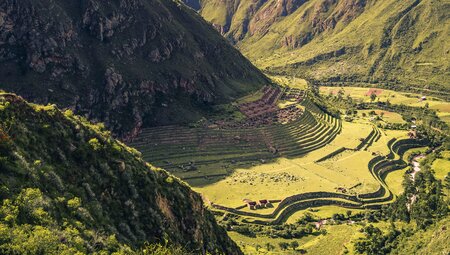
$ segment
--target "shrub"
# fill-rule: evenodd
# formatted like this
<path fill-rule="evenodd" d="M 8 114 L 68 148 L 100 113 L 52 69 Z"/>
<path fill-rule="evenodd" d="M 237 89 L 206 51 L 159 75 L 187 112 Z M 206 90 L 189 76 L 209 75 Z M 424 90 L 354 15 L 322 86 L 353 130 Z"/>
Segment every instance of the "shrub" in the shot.
<path fill-rule="evenodd" d="M 93 138 L 88 141 L 89 145 L 93 148 L 94 151 L 97 151 L 101 149 L 102 147 L 102 146 L 97 138 Z"/>
<path fill-rule="evenodd" d="M 80 207 L 81 205 L 81 199 L 77 197 L 74 197 L 74 198 L 67 201 L 67 206 L 72 209 L 76 209 Z"/>

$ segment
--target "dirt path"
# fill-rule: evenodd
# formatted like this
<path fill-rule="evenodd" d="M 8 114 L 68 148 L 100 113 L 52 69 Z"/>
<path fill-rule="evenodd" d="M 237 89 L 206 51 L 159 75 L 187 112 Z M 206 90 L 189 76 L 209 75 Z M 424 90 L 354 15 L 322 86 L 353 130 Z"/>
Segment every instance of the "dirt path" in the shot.
<path fill-rule="evenodd" d="M 414 182 L 415 178 L 416 173 L 420 171 L 421 170 L 420 167 L 420 162 L 419 164 L 418 160 L 425 158 L 425 155 L 419 155 L 417 156 L 412 159 L 413 171 L 411 174 L 411 176 Z"/>

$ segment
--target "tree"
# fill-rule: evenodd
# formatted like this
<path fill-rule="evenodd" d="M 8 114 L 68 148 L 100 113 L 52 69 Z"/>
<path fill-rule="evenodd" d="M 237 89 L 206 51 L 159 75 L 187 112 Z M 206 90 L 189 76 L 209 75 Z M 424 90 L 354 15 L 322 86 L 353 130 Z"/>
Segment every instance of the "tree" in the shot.
<path fill-rule="evenodd" d="M 265 244 L 267 251 L 270 251 L 274 249 L 275 247 L 270 243 L 266 243 L 266 246 Z"/>
<path fill-rule="evenodd" d="M 450 173 L 449 171 L 444 180 L 444 184 L 445 188 L 449 189 L 450 191 Z"/>
<path fill-rule="evenodd" d="M 338 98 L 340 101 L 343 97 L 345 93 L 343 89 L 341 88 L 338 92 Z"/>
<path fill-rule="evenodd" d="M 352 215 L 352 211 L 351 210 L 347 210 L 346 213 L 346 214 L 348 218 Z"/>
<path fill-rule="evenodd" d="M 299 247 L 299 243 L 297 241 L 293 241 L 290 243 L 290 247 L 294 250 Z"/>
<path fill-rule="evenodd" d="M 281 250 L 286 250 L 289 246 L 290 245 L 286 242 L 281 242 L 278 244 Z"/>
<path fill-rule="evenodd" d="M 377 97 L 378 96 L 374 93 L 371 93 L 370 97 L 371 101 L 371 102 L 375 101 L 375 100 Z"/>

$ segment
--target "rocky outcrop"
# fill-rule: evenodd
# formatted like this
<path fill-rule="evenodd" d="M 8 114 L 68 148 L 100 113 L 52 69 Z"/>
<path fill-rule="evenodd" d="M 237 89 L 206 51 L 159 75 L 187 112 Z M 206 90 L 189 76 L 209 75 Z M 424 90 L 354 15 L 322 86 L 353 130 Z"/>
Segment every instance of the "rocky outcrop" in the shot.
<path fill-rule="evenodd" d="M 39 103 L 56 103 L 61 107 L 67 107 L 95 121 L 102 121 L 119 136 L 128 137 L 135 135 L 142 125 L 155 125 L 176 122 L 192 121 L 200 116 L 205 105 L 225 102 L 260 87 L 267 82 L 266 78 L 193 11 L 169 0 L 115 0 L 111 1 L 85 0 L 79 1 L 7 0 L 0 2 L 0 88 L 18 93 L 26 98 Z M 168 105 L 169 110 L 161 110 L 161 105 Z M 171 116 L 156 116 L 164 111 Z"/>
<path fill-rule="evenodd" d="M 306 44 L 317 35 L 325 31 L 333 29 L 340 22 L 347 24 L 361 14 L 364 10 L 366 4 L 366 0 L 333 0 L 313 1 L 299 0 L 275 0 L 271 1 L 261 0 L 252 1 L 252 0 L 245 1 L 245 4 L 230 0 L 225 2 L 227 12 L 232 17 L 228 19 L 226 24 L 214 24 L 214 27 L 225 36 L 232 39 L 234 43 L 249 37 L 262 37 L 272 30 L 274 25 L 278 24 L 286 19 L 295 19 L 295 23 L 284 24 L 290 26 L 281 28 L 291 30 L 284 38 L 279 45 L 274 45 L 280 47 L 297 48 Z M 218 3 L 214 0 L 207 0 L 202 3 L 204 9 L 208 9 Z M 214 20 L 217 18 L 209 12 L 199 11 L 208 20 Z M 240 17 L 234 17 L 236 15 Z"/>

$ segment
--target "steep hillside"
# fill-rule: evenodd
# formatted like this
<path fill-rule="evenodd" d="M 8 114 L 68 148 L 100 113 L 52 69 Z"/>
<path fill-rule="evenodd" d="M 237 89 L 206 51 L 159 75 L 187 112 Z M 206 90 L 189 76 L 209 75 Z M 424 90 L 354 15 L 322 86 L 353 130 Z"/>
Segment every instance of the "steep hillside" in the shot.
<path fill-rule="evenodd" d="M 393 254 L 448 254 L 450 251 L 450 218 L 447 217 L 426 230 L 421 230 L 417 232 L 412 235 L 399 240 L 397 247 L 392 253 Z"/>
<path fill-rule="evenodd" d="M 92 125 L 84 119 L 75 115 L 69 110 L 62 112 L 53 105 L 45 106 L 28 104 L 21 98 L 11 94 L 0 93 L 0 202 L 0 254 L 66 254 L 102 252 L 107 255 L 119 250 L 123 254 L 133 254 L 130 250 L 138 250 L 146 243 L 167 243 L 176 247 L 181 247 L 196 254 L 241 254 L 239 249 L 222 228 L 217 225 L 212 215 L 204 206 L 200 195 L 194 192 L 186 185 L 163 170 L 157 169 L 141 160 L 139 153 L 115 140 L 100 125 Z"/>
<path fill-rule="evenodd" d="M 450 0 L 410 0 L 404 1 L 388 0 L 384 1 L 372 0 L 275 0 L 268 1 L 260 0 L 203 0 L 200 12 L 205 19 L 213 23 L 216 28 L 239 47 L 242 52 L 258 66 L 267 71 L 275 73 L 287 73 L 321 81 L 367 81 L 371 82 L 386 81 L 429 87 L 450 89 L 450 14 Z"/>
<path fill-rule="evenodd" d="M 266 78 L 192 9 L 171 0 L 114 0 L 110 1 L 90 0 L 73 1 L 55 0 L 14 0 L 0 2 L 0 88 L 17 93 L 34 102 L 43 103 L 56 103 L 61 107 L 68 107 L 92 120 L 102 121 L 118 135 L 134 135 L 141 127 L 194 120 L 200 117 L 204 108 L 211 104 L 226 102 L 258 88 L 267 83 Z"/>

